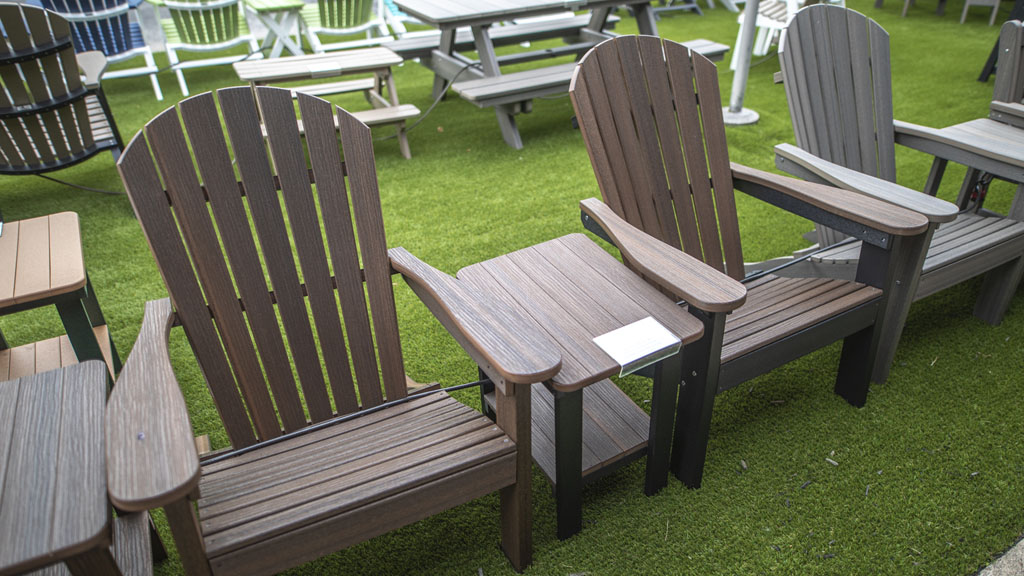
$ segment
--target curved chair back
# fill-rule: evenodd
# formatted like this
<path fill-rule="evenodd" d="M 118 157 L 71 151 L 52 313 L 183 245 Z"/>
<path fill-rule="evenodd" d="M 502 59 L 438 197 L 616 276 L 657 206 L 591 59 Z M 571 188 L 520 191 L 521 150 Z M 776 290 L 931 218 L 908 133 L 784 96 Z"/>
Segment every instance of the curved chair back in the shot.
<path fill-rule="evenodd" d="M 1006 21 L 1001 30 L 999 48 L 999 55 L 993 100 L 1001 102 L 1014 103 L 1024 103 L 1024 23 L 1018 20 Z"/>
<path fill-rule="evenodd" d="M 406 396 L 406 385 L 369 128 L 345 111 L 321 99 L 301 93 L 297 94 L 308 152 L 300 135 L 290 89 L 264 88 L 237 87 L 190 97 L 153 119 L 130 143 L 119 162 L 121 176 L 234 447 L 238 448 L 319 422 Z M 223 252 L 209 250 L 209 246 L 223 246 Z M 228 134 L 220 128 L 222 114 Z"/>
<path fill-rule="evenodd" d="M 211 2 L 200 0 L 166 0 L 164 3 L 173 21 L 177 35 L 176 41 L 188 45 L 215 45 L 233 41 L 241 35 L 241 21 L 244 17 L 240 8 L 240 0 L 215 0 Z"/>
<path fill-rule="evenodd" d="M 745 277 L 732 180 L 715 66 L 707 58 L 675 42 L 649 36 L 624 36 L 606 41 L 589 51 L 576 68 L 569 91 L 604 200 L 615 212 L 635 226 L 738 280 Z"/>
<path fill-rule="evenodd" d="M 98 86 L 86 86 L 80 76 L 69 24 L 64 18 L 41 8 L 4 2 L 0 7 L 0 23 L 7 35 L 0 40 L 0 121 L 4 129 L 0 131 L 0 173 L 23 174 L 47 172 L 80 162 L 105 149 L 121 150 L 120 137 Z"/>
<path fill-rule="evenodd" d="M 42 0 L 43 8 L 59 13 L 72 24 L 76 52 L 99 50 L 109 57 L 121 54 L 144 44 L 141 40 L 141 32 L 137 25 L 133 26 L 129 18 L 131 6 L 126 0 Z M 133 32 L 139 36 L 134 39 Z"/>

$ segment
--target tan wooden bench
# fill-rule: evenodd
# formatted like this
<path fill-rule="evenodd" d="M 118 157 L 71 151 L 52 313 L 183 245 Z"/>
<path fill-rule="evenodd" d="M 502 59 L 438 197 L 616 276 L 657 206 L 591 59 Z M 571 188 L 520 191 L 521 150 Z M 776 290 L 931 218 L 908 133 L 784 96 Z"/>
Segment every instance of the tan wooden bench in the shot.
<path fill-rule="evenodd" d="M 465 99 L 481 108 L 505 105 L 526 101 L 534 98 L 567 92 L 576 66 L 575 62 L 512 73 L 457 82 L 451 88 Z M 698 39 L 682 43 L 683 45 L 713 61 L 721 61 L 730 46 L 702 39 Z M 529 112 L 530 106 L 526 104 L 518 108 L 517 112 Z"/>
<path fill-rule="evenodd" d="M 590 14 L 585 14 L 566 18 L 532 21 L 492 27 L 490 31 L 490 36 L 496 46 L 514 45 L 524 42 L 576 35 L 590 22 Z M 440 33 L 403 38 L 382 44 L 406 60 L 430 58 L 433 50 L 439 48 Z M 464 28 L 455 33 L 455 51 L 474 50 L 474 40 L 470 29 Z M 620 19 L 615 16 L 609 16 L 605 29 L 611 29 Z"/>
<path fill-rule="evenodd" d="M 345 93 L 363 92 L 368 102 L 373 106 L 373 110 L 352 112 L 354 116 L 369 126 L 386 125 L 395 125 L 401 153 L 407 159 L 411 157 L 405 126 L 406 121 L 419 115 L 419 108 L 410 104 L 400 104 L 390 67 L 402 63 L 402 58 L 387 48 L 374 47 L 323 54 L 238 62 L 233 66 L 240 79 L 255 86 L 356 74 L 372 74 L 371 77 L 337 81 L 293 88 L 292 93 L 301 92 L 317 96 Z M 387 98 L 382 94 L 386 88 Z"/>

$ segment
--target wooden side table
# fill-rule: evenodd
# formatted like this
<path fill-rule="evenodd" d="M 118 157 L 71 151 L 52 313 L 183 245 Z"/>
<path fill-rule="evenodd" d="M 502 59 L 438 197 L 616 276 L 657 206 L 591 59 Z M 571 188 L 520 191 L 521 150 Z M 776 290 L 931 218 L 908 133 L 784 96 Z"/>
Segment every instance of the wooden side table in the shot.
<path fill-rule="evenodd" d="M 78 215 L 72 212 L 64 212 L 5 224 L 0 235 L 0 316 L 52 304 L 57 308 L 67 335 L 11 349 L 0 335 L 0 380 L 19 377 L 91 359 L 104 360 L 113 375 L 120 371 L 121 363 L 86 271 L 82 251 Z"/>
<path fill-rule="evenodd" d="M 462 269 L 457 277 L 503 300 L 531 320 L 557 344 L 562 356 L 562 370 L 544 386 L 533 386 L 532 456 L 555 487 L 559 538 L 569 538 L 582 527 L 582 484 L 597 478 L 641 456 L 647 455 L 645 491 L 649 496 L 667 484 L 676 396 L 682 376 L 682 352 L 655 365 L 650 417 L 607 378 L 619 373 L 621 366 L 593 342 L 593 338 L 651 316 L 686 344 L 696 341 L 704 332 L 700 321 L 580 233 L 572 234 Z"/>
<path fill-rule="evenodd" d="M 353 116 L 369 126 L 395 124 L 402 157 L 410 158 L 411 154 L 405 128 L 405 121 L 420 115 L 420 111 L 415 105 L 399 103 L 391 67 L 402 63 L 403 59 L 389 49 L 381 47 L 373 47 L 323 54 L 237 62 L 233 66 L 240 79 L 255 86 L 314 79 L 338 77 L 356 74 L 369 74 L 373 77 L 339 81 L 312 86 L 304 86 L 296 89 L 308 94 L 319 96 L 350 92 L 362 92 L 374 109 L 365 111 L 352 111 Z"/>
<path fill-rule="evenodd" d="M 152 570 L 152 556 L 148 539 L 148 517 L 145 513 L 120 516 L 113 522 L 107 496 L 105 459 L 104 420 L 108 376 L 104 363 L 90 361 L 65 368 L 0 383 L 0 576 L 20 573 L 64 562 L 72 575 L 122 574 L 149 574 Z M 58 564 L 46 573 L 61 573 L 61 568 Z"/>

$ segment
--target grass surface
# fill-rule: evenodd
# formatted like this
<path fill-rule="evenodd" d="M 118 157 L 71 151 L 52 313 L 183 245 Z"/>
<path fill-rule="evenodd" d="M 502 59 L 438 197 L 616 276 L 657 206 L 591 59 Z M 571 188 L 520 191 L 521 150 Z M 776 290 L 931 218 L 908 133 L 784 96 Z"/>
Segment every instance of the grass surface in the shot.
<path fill-rule="evenodd" d="M 913 306 L 888 384 L 873 387 L 866 408 L 854 409 L 830 392 L 840 349 L 834 345 L 720 396 L 716 402 L 703 489 L 689 490 L 673 479 L 656 497 L 642 496 L 642 463 L 634 464 L 584 490 L 584 531 L 563 543 L 555 537 L 554 502 L 542 474 L 534 471 L 535 559 L 527 574 L 748 574 L 971 574 L 1014 543 L 1024 526 L 1024 458 L 1019 448 L 1024 429 L 1020 409 L 1024 360 L 1024 299 L 1017 297 L 1002 326 L 989 327 L 970 316 L 979 282 L 974 280 L 931 297 Z M 535 101 L 533 114 L 517 117 L 526 147 L 518 152 L 503 145 L 493 114 L 451 96 L 410 135 L 413 159 L 402 160 L 394 140 L 379 142 L 375 149 L 389 246 L 402 246 L 445 272 L 580 229 L 577 201 L 599 194 L 580 135 L 570 128 L 571 106 L 567 98 Z M 932 2 L 922 2 L 903 20 L 896 0 L 877 10 L 866 0 L 850 0 L 849 5 L 878 20 L 892 36 L 895 116 L 937 128 L 985 115 L 993 86 L 974 81 L 998 33 L 987 24 L 987 9 L 976 9 L 965 26 L 956 24 L 961 4 L 954 3 L 945 17 L 934 16 Z M 126 198 L 78 191 L 30 177 L 2 178 L 3 211 L 9 221 L 70 209 L 81 215 L 86 262 L 119 350 L 126 356 L 138 332 L 144 301 L 165 296 L 164 287 Z M 498 547 L 498 499 L 494 494 L 290 572 L 304 574 L 512 574 Z M 406 367 L 412 378 L 451 385 L 475 379 L 475 367 L 401 283 L 396 287 Z M 783 89 L 770 83 L 778 61 L 772 56 L 752 68 L 746 104 L 762 114 L 759 125 L 728 129 L 731 160 L 772 170 L 774 143 L 793 140 Z M 751 261 L 782 255 L 807 244 L 801 237 L 811 224 L 739 194 L 737 198 L 746 260 Z M 168 102 L 154 102 L 147 78 L 116 80 L 104 84 L 125 139 L 179 95 L 172 73 L 160 75 Z M 181 332 L 176 330 L 172 350 L 197 434 L 210 434 L 216 447 L 227 441 Z M 702 37 L 733 44 L 737 18 L 720 7 L 703 16 L 670 13 L 658 23 L 664 37 L 680 40 Z M 2 318 L 0 327 L 13 344 L 28 342 L 62 333 L 54 311 L 39 310 Z M 108 154 L 56 175 L 89 186 L 120 190 L 122 186 Z M 431 75 L 411 62 L 395 71 L 401 100 L 428 109 Z M 898 181 L 912 187 L 922 187 L 931 159 L 914 151 L 898 150 Z M 187 72 L 192 93 L 238 83 L 228 67 Z M 997 182 L 990 191 L 990 207 L 1007 209 L 1014 188 Z M 646 381 L 629 377 L 620 383 L 639 403 L 650 394 Z M 950 166 L 940 196 L 953 199 L 964 169 Z M 179 574 L 182 568 L 173 557 L 158 567 L 158 574 Z M 728 100 L 731 75 L 722 63 L 722 94 Z M 358 97 L 336 100 L 357 110 L 366 106 Z M 636 31 L 624 12 L 618 32 Z M 473 393 L 458 396 L 476 406 Z"/>

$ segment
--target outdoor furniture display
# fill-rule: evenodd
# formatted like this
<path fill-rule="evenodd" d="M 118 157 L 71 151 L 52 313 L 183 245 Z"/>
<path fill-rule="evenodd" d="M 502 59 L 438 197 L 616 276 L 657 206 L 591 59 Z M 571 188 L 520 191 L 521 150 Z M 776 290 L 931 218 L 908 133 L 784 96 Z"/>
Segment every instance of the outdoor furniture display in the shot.
<path fill-rule="evenodd" d="M 272 574 L 360 542 L 495 491 L 501 492 L 503 550 L 519 571 L 531 560 L 530 384 L 550 379 L 561 367 L 560 357 L 548 339 L 500 302 L 424 264 L 402 248 L 386 249 L 370 130 L 348 113 L 317 97 L 296 94 L 305 130 L 305 148 L 289 89 L 235 87 L 211 93 L 194 96 L 155 117 L 129 145 L 118 165 L 131 200 L 171 297 L 148 303 L 139 338 L 108 402 L 108 468 L 112 503 L 126 512 L 163 507 L 188 574 Z M 498 425 L 439 390 L 408 396 L 392 284 L 396 270 L 495 384 Z M 179 322 L 183 326 L 230 439 L 232 451 L 199 461 L 189 417 L 168 358 L 168 331 Z"/>
<path fill-rule="evenodd" d="M 291 55 L 300 55 L 304 54 L 301 42 L 301 35 L 304 25 L 301 18 L 301 10 L 307 4 L 302 0 L 244 0 L 244 7 L 267 28 L 267 33 L 260 46 L 260 53 L 269 50 L 269 55 L 271 59 L 279 57 L 283 50 L 287 49 Z M 297 39 L 292 38 L 293 30 L 298 27 Z"/>
<path fill-rule="evenodd" d="M 385 20 L 385 11 L 383 0 L 318 0 L 305 5 L 302 11 L 305 35 L 313 51 L 318 54 L 328 51 L 375 45 L 392 39 Z M 365 38 L 325 43 L 320 36 L 347 36 L 365 33 Z"/>
<path fill-rule="evenodd" d="M 110 150 L 116 159 L 124 147 L 100 85 L 100 77 L 106 65 L 106 57 L 96 51 L 75 55 L 69 23 L 60 16 L 37 7 L 0 2 L 0 24 L 6 34 L 0 41 L 0 119 L 4 129 L 0 131 L 0 174 L 40 174 L 74 165 L 104 150 Z"/>
<path fill-rule="evenodd" d="M 965 0 L 960 22 L 962 25 L 966 20 L 968 11 L 971 6 L 975 6 L 992 7 L 991 15 L 989 21 L 989 26 L 994 25 L 999 11 L 1000 0 Z"/>
<path fill-rule="evenodd" d="M 262 58 L 257 41 L 249 30 L 240 0 L 147 0 L 153 5 L 166 8 L 171 17 L 160 19 L 166 39 L 165 45 L 169 61 L 177 77 L 183 96 L 189 96 L 188 87 L 183 73 L 183 69 L 223 65 L 245 60 Z M 206 53 L 222 51 L 241 44 L 248 48 L 248 54 L 231 55 L 180 61 L 178 51 Z"/>
<path fill-rule="evenodd" d="M 401 153 L 407 159 L 412 157 L 405 128 L 405 121 L 420 115 L 419 108 L 410 104 L 400 104 L 390 66 L 400 65 L 403 59 L 384 47 L 374 47 L 325 54 L 240 62 L 234 64 L 234 68 L 240 79 L 250 83 L 254 86 L 308 79 L 315 79 L 356 74 L 371 74 L 371 77 L 294 88 L 295 90 L 314 95 L 322 95 L 361 91 L 374 108 L 370 110 L 353 112 L 353 116 L 368 126 L 394 124 Z M 386 87 L 387 99 L 383 94 Z"/>
<path fill-rule="evenodd" d="M 65 329 L 66 335 L 10 349 L 0 334 L 0 379 L 14 378 L 92 359 L 105 361 L 112 376 L 120 371 L 121 363 L 84 265 L 78 216 L 71 211 L 24 220 L 4 223 L 0 240 L 0 316 L 49 305 L 55 306 Z"/>
<path fill-rule="evenodd" d="M 938 130 L 893 120 L 888 34 L 875 22 L 852 10 L 831 6 L 811 6 L 800 11 L 789 27 L 787 44 L 779 58 L 798 147 L 783 143 L 775 147 L 777 167 L 800 177 L 837 186 L 920 212 L 930 218 L 929 245 L 918 286 L 906 296 L 919 299 L 983 273 L 985 277 L 973 314 L 989 323 L 998 325 L 1010 303 L 1024 271 L 1024 206 L 1021 202 L 1024 186 L 1020 186 L 1009 218 L 982 209 L 982 193 L 968 210 L 980 170 L 1020 183 L 1024 180 L 1024 131 L 986 118 Z M 895 184 L 895 144 L 902 144 L 936 156 L 923 194 Z M 846 243 L 814 255 L 807 264 L 818 274 L 834 277 L 852 277 L 861 248 L 857 243 Z M 968 173 L 956 207 L 934 197 L 948 159 L 968 166 Z M 818 242 L 822 248 L 834 245 L 845 237 L 818 224 Z M 896 343 L 903 323 L 893 324 L 889 339 Z M 825 38 L 831 38 L 831 50 L 822 47 Z M 1012 147 L 1013 131 L 1021 145 Z M 877 368 L 887 372 L 888 364 Z"/>
<path fill-rule="evenodd" d="M 649 0 L 588 0 L 579 2 L 574 8 L 592 10 L 589 20 L 570 30 L 559 31 L 555 37 L 564 37 L 568 43 L 564 46 L 500 56 L 495 55 L 492 25 L 497 22 L 561 12 L 567 8 L 564 0 L 533 0 L 529 2 L 514 0 L 454 0 L 442 3 L 431 0 L 395 0 L 401 9 L 424 22 L 441 30 L 439 44 L 431 50 L 429 58 L 422 58 L 420 62 L 435 71 L 434 96 L 438 97 L 449 80 L 453 90 L 465 99 L 481 108 L 493 107 L 505 142 L 513 148 L 522 149 L 522 142 L 514 116 L 532 110 L 532 99 L 566 92 L 576 63 L 559 64 L 525 71 L 502 74 L 500 66 L 554 57 L 582 54 L 599 42 L 611 37 L 605 30 L 612 7 L 626 5 L 631 8 L 642 33 L 657 35 L 657 30 Z M 478 60 L 473 60 L 460 53 L 456 46 L 458 27 L 471 27 Z M 694 47 L 720 58 L 728 50 L 727 46 L 704 40 L 694 40 Z M 520 41 L 537 38 L 524 36 Z"/>
<path fill-rule="evenodd" d="M 707 350 L 691 354 L 690 347 L 704 332 L 701 322 L 581 234 L 572 234 L 461 269 L 458 278 L 507 302 L 549 335 L 562 357 L 562 369 L 543 386 L 533 386 L 532 435 L 534 459 L 555 487 L 559 539 L 578 533 L 582 526 L 582 485 L 646 454 L 645 494 L 652 495 L 667 484 L 675 398 L 685 370 L 684 358 L 693 361 Z M 682 342 L 682 350 L 655 365 L 650 417 L 607 377 L 619 374 L 624 367 L 594 342 L 594 338 L 651 317 Z M 654 239 L 636 233 L 622 250 L 629 266 L 646 274 L 653 268 L 670 270 L 663 274 L 675 292 L 716 311 L 730 310 L 743 301 L 746 292 L 742 285 L 682 253 L 659 251 Z"/>
<path fill-rule="evenodd" d="M 584 225 L 616 245 L 623 253 L 632 252 L 640 229 L 661 241 L 657 250 L 636 251 L 639 259 L 681 251 L 746 285 L 747 301 L 726 316 L 727 309 L 706 306 L 677 289 L 669 279 L 675 267 L 631 261 L 649 283 L 686 302 L 686 309 L 704 323 L 704 338 L 687 348 L 684 384 L 679 398 L 671 465 L 675 473 L 688 487 L 700 486 L 715 395 L 837 341 L 844 340 L 834 390 L 855 407 L 865 404 L 872 367 L 892 357 L 882 337 L 887 323 L 901 322 L 907 313 L 900 293 L 916 286 L 916 262 L 922 257 L 928 221 L 919 214 L 858 194 L 780 176 L 729 162 L 715 66 L 706 58 L 678 43 L 649 36 L 623 36 L 604 42 L 582 58 L 569 92 L 605 205 L 584 205 Z M 867 246 L 854 281 L 817 278 L 786 278 L 771 271 L 745 277 L 734 188 L 808 219 L 828 222 L 864 240 Z"/>
<path fill-rule="evenodd" d="M 145 42 L 133 4 L 127 0 L 42 0 L 42 6 L 61 15 L 71 24 L 76 51 L 80 53 L 95 50 L 102 51 L 111 65 L 137 57 L 144 58 L 145 66 L 104 72 L 103 79 L 111 79 L 149 75 L 156 99 L 162 101 L 163 95 L 156 75 L 158 71 L 151 49 Z"/>
<path fill-rule="evenodd" d="M 16 376 L 0 385 L 0 469 L 0 575 L 19 574 L 50 566 L 46 574 L 63 573 L 61 562 L 73 575 L 152 575 L 153 560 L 147 513 L 125 514 L 111 518 L 104 461 L 104 407 L 108 385 L 106 370 L 102 362 L 90 361 L 34 375 Z"/>

